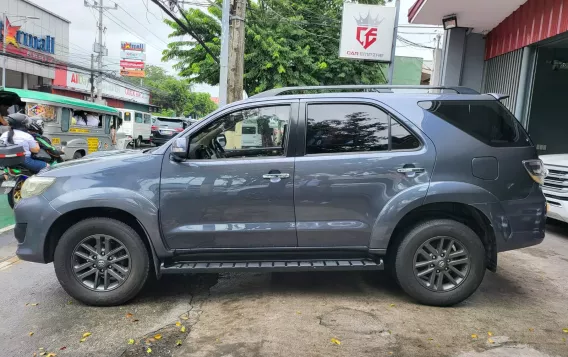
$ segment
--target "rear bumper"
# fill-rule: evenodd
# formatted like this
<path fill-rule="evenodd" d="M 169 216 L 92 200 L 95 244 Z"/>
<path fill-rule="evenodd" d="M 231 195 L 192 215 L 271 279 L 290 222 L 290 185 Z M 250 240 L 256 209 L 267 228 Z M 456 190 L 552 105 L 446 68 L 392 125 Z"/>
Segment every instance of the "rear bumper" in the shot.
<path fill-rule="evenodd" d="M 500 252 L 523 248 L 539 244 L 542 242 L 545 236 L 546 216 L 546 201 L 541 188 L 535 184 L 535 187 L 529 196 L 522 200 L 505 201 L 501 202 L 502 214 L 497 210 L 491 211 L 492 223 L 495 229 L 497 251 Z"/>

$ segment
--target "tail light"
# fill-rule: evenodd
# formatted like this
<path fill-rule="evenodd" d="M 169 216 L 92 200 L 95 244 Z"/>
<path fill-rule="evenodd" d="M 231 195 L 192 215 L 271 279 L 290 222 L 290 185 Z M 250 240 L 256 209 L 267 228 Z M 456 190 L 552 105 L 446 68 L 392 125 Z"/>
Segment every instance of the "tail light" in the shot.
<path fill-rule="evenodd" d="M 541 160 L 536 159 L 534 160 L 527 160 L 523 161 L 523 164 L 528 173 L 534 181 L 541 185 L 544 183 L 544 179 L 548 174 L 548 172 Z"/>
<path fill-rule="evenodd" d="M 158 127 L 154 125 L 151 126 L 151 131 L 157 131 L 158 129 Z"/>
<path fill-rule="evenodd" d="M 176 130 L 175 128 L 176 132 L 181 132 L 185 129 L 181 128 L 176 128 Z"/>

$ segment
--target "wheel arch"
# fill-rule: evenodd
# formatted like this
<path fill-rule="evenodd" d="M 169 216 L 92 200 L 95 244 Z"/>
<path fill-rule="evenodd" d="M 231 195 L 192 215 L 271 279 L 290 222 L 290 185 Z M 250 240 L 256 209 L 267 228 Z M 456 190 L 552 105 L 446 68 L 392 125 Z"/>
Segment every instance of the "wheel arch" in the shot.
<path fill-rule="evenodd" d="M 461 223 L 467 226 L 475 232 L 484 245 L 486 265 L 489 270 L 496 271 L 497 263 L 497 248 L 495 231 L 488 216 L 481 210 L 474 206 L 460 202 L 435 202 L 422 205 L 412 210 L 402 217 L 396 225 L 389 240 L 387 251 L 387 257 L 396 251 L 398 245 L 404 237 L 406 232 L 421 222 L 437 219 L 451 219 Z"/>
<path fill-rule="evenodd" d="M 72 226 L 78 222 L 90 218 L 96 218 L 98 217 L 114 219 L 130 226 L 140 237 L 149 253 L 150 263 L 154 268 L 157 275 L 159 275 L 159 267 L 160 261 L 158 257 L 153 243 L 148 232 L 140 221 L 132 214 L 124 210 L 112 207 L 89 207 L 87 208 L 80 208 L 69 211 L 63 214 L 56 219 L 49 229 L 46 237 L 46 241 L 44 245 L 44 255 L 46 264 L 52 262 L 54 258 L 55 249 L 62 235 Z"/>

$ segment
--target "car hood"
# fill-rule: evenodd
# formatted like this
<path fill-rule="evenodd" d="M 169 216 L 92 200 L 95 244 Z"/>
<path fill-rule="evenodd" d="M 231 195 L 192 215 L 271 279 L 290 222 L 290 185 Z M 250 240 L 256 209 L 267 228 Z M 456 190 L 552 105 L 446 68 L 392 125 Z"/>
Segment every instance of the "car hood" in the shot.
<path fill-rule="evenodd" d="M 130 150 L 113 150 L 104 152 L 104 154 L 97 155 L 91 154 L 81 158 L 54 164 L 41 171 L 41 173 L 48 172 L 53 172 L 66 169 L 71 167 L 76 168 L 80 166 L 93 165 L 99 166 L 100 165 L 111 165 L 116 162 L 130 158 L 134 158 L 147 155 L 140 151 Z"/>
<path fill-rule="evenodd" d="M 562 166 L 568 166 L 568 154 L 555 154 L 551 155 L 540 155 L 539 157 L 543 162 L 545 165 Z"/>

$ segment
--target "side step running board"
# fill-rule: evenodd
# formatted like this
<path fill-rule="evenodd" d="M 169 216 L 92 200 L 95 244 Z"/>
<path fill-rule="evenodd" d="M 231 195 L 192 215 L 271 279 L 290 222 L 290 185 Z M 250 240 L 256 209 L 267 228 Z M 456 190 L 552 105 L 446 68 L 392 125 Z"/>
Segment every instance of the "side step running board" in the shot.
<path fill-rule="evenodd" d="M 369 259 L 360 259 L 358 260 L 324 260 L 302 261 L 240 261 L 236 262 L 216 261 L 198 261 L 176 262 L 170 265 L 162 265 L 160 270 L 162 274 L 191 273 L 209 273 L 232 272 L 255 272 L 260 271 L 273 272 L 320 271 L 363 270 L 383 270 L 384 265 L 381 258 L 377 261 Z"/>

